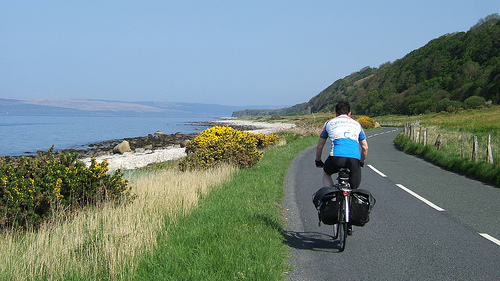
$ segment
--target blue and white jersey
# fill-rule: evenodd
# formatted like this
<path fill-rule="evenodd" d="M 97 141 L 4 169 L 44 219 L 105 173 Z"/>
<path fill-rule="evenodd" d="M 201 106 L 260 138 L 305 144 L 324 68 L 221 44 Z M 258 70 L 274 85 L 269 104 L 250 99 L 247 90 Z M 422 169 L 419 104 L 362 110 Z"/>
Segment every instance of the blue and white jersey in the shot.
<path fill-rule="evenodd" d="M 358 122 L 346 115 L 341 115 L 327 121 L 323 127 L 320 138 L 325 139 L 330 138 L 331 147 L 330 156 L 346 157 L 353 158 L 360 160 L 361 158 L 359 142 L 366 139 L 366 136 L 359 122 Z"/>

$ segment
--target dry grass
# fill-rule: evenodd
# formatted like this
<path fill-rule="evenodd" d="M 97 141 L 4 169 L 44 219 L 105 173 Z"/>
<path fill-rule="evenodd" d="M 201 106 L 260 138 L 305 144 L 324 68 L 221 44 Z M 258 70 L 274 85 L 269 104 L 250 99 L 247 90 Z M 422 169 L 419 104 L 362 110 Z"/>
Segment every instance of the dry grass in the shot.
<path fill-rule="evenodd" d="M 137 196 L 133 203 L 118 206 L 110 204 L 82 212 L 66 221 L 51 222 L 38 231 L 25 234 L 13 233 L 5 233 L 0 236 L 0 254 L 2 258 L 0 265 L 0 279 L 19 280 L 32 280 L 36 279 L 59 280 L 71 277 L 85 276 L 91 279 L 109 278 L 114 279 L 125 279 L 132 274 L 143 254 L 155 248 L 157 235 L 165 226 L 165 215 L 174 218 L 178 214 L 188 211 L 196 205 L 201 195 L 207 194 L 210 188 L 230 179 L 236 168 L 226 166 L 205 171 L 181 172 L 173 169 L 137 174 L 130 182 L 133 191 Z"/>
<path fill-rule="evenodd" d="M 315 114 L 292 116 L 285 116 L 283 121 L 289 123 L 293 123 L 297 126 L 293 128 L 286 131 L 294 133 L 298 135 L 307 136 L 315 136 L 319 135 L 321 129 L 325 122 L 335 116 L 331 113 L 313 113 Z"/>

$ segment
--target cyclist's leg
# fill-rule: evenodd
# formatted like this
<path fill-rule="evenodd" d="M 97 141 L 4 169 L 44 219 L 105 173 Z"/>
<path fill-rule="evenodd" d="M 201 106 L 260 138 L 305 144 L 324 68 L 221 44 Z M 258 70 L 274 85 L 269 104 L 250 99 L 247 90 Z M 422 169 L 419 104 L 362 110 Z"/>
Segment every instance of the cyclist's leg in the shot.
<path fill-rule="evenodd" d="M 332 187 L 333 187 L 333 181 L 331 175 L 332 174 L 327 174 L 326 171 L 323 175 L 323 186 Z"/>
<path fill-rule="evenodd" d="M 334 172 L 333 173 L 334 169 L 332 161 L 331 156 L 328 156 L 328 157 L 325 161 L 323 169 L 324 172 L 322 180 L 324 186 L 333 187 L 333 181 L 331 176 Z"/>
<path fill-rule="evenodd" d="M 361 171 L 360 162 L 358 159 L 352 158 L 346 158 L 348 159 L 347 161 L 348 167 L 350 171 L 350 175 L 349 182 L 352 189 L 356 189 L 360 186 L 361 180 Z"/>
<path fill-rule="evenodd" d="M 342 158 L 340 157 L 328 156 L 324 164 L 324 169 L 323 167 L 324 172 L 323 179 L 323 184 L 326 186 L 333 187 L 333 183 L 332 174 L 338 173 L 340 168 L 343 166 L 341 166 Z"/>

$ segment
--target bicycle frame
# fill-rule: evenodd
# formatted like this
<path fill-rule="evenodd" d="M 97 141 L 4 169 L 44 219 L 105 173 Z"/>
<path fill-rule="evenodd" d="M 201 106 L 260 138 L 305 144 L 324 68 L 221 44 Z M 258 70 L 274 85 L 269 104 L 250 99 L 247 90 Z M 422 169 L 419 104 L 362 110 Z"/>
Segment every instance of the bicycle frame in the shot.
<path fill-rule="evenodd" d="M 340 219 L 338 224 L 334 225 L 334 239 L 340 238 L 339 239 L 340 252 L 344 251 L 347 236 L 348 226 L 350 215 L 350 199 L 352 191 L 350 187 L 349 180 L 349 173 L 350 171 L 346 168 L 342 168 L 339 172 L 338 179 L 338 184 L 334 185 L 342 192 L 342 207 L 340 211 Z"/>
<path fill-rule="evenodd" d="M 341 222 L 349 223 L 350 205 L 350 198 L 352 190 L 348 187 L 343 187 L 339 188 L 342 192 L 344 198 L 343 199 L 343 210 L 345 214 L 345 219 Z"/>
<path fill-rule="evenodd" d="M 342 190 L 343 200 L 343 209 L 345 213 L 345 222 L 347 223 L 349 222 L 350 204 L 350 197 L 352 190 L 350 187 L 349 180 L 349 173 L 350 173 L 349 169 L 345 168 L 341 168 L 338 174 L 338 178 L 337 179 L 338 183 L 336 186 L 341 192 Z"/>

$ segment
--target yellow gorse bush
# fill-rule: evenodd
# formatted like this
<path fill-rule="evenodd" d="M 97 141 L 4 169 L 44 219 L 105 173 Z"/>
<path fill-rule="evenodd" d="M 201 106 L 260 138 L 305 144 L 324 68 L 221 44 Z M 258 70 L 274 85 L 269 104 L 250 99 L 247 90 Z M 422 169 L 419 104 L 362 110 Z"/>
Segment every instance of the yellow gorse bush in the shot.
<path fill-rule="evenodd" d="M 180 166 L 182 170 L 205 168 L 211 167 L 221 163 L 230 163 L 242 168 L 250 167 L 256 164 L 263 154 L 259 149 L 272 145 L 280 138 L 276 135 L 269 136 L 262 134 L 257 134 L 236 130 L 228 126 L 216 126 L 203 131 L 190 142 L 186 146 L 187 157 L 180 162 Z"/>
<path fill-rule="evenodd" d="M 266 135 L 261 133 L 259 134 L 254 134 L 254 136 L 257 140 L 257 148 L 259 148 L 259 149 L 274 145 L 277 141 L 279 138 L 280 137 L 274 134 L 268 135 Z"/>
<path fill-rule="evenodd" d="M 8 227 L 24 229 L 35 228 L 44 220 L 60 210 L 74 210 L 90 204 L 94 204 L 107 200 L 113 200 L 125 198 L 131 198 L 128 182 L 123 178 L 120 170 L 111 175 L 106 173 L 108 164 L 105 160 L 99 164 L 93 159 L 89 168 L 85 167 L 84 163 L 78 160 L 76 154 L 53 154 L 53 147 L 44 154 L 40 152 L 36 157 L 23 157 L 8 159 L 4 157 L 0 158 L 0 229 Z"/>
<path fill-rule="evenodd" d="M 362 116 L 355 121 L 357 121 L 361 124 L 364 129 L 367 129 L 374 128 L 376 123 L 373 119 L 367 116 Z"/>

